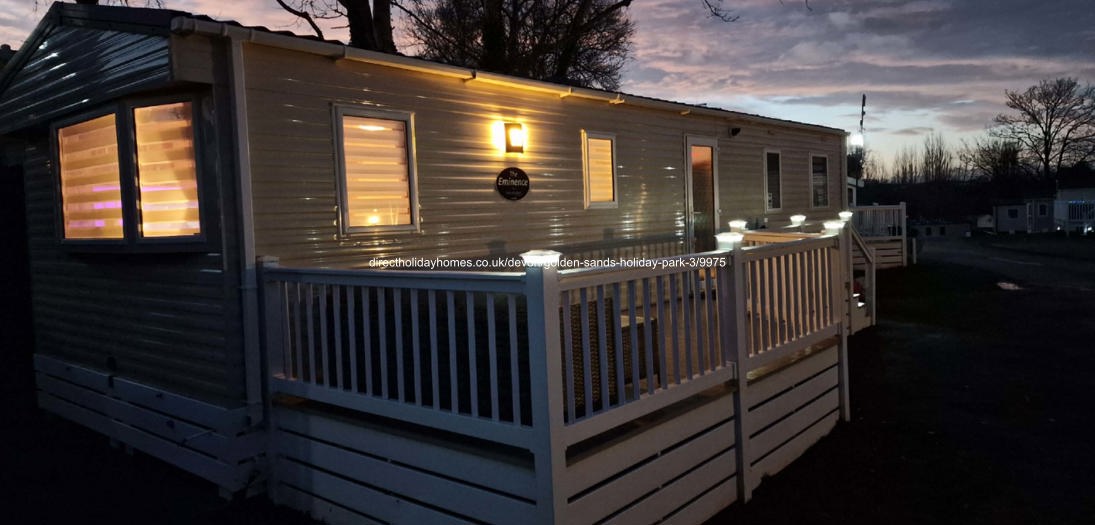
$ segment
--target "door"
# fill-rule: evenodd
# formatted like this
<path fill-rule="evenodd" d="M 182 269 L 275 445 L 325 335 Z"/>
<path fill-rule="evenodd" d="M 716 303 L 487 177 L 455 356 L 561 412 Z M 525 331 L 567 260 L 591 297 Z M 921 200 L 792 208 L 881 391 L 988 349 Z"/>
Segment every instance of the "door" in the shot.
<path fill-rule="evenodd" d="M 702 137 L 686 137 L 687 164 L 688 206 L 689 231 L 693 251 L 704 251 L 713 250 L 716 245 L 714 236 L 717 230 L 718 212 L 716 205 L 717 185 L 717 139 Z"/>

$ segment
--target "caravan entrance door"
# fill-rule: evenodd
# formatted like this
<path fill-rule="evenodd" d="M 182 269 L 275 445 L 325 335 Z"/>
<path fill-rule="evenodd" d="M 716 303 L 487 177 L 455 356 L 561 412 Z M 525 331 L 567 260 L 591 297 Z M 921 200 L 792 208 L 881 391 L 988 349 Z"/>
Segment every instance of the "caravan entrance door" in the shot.
<path fill-rule="evenodd" d="M 716 248 L 714 236 L 717 228 L 718 212 L 715 205 L 717 192 L 717 142 L 714 138 L 702 137 L 686 137 L 688 202 L 689 234 L 692 240 L 692 251 L 707 251 Z"/>

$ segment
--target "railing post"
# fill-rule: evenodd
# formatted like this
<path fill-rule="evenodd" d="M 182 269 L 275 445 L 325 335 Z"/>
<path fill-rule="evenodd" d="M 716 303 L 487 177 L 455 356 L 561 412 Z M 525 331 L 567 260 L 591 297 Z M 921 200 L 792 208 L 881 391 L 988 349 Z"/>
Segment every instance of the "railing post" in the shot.
<path fill-rule="evenodd" d="M 747 321 L 746 286 L 745 282 L 746 264 L 741 242 L 737 242 L 727 256 L 727 264 L 722 270 L 720 281 L 720 297 L 727 300 L 719 301 L 722 309 L 720 313 L 724 319 L 722 343 L 734 367 L 734 381 L 735 391 L 732 396 L 735 426 L 735 448 L 737 468 L 737 478 L 738 499 L 744 503 L 750 500 L 755 481 L 752 474 L 750 437 L 752 430 L 750 425 L 748 395 L 748 368 L 749 350 L 746 336 L 748 332 Z"/>
<path fill-rule="evenodd" d="M 908 267 L 908 254 L 909 248 L 908 243 L 906 205 L 903 201 L 899 203 L 899 218 L 901 231 L 900 232 L 902 247 L 902 267 Z"/>
<path fill-rule="evenodd" d="M 848 337 L 851 327 L 852 308 L 855 308 L 852 281 L 854 274 L 852 270 L 850 249 L 851 241 L 851 232 L 847 229 L 842 229 L 837 238 L 838 242 L 837 257 L 833 274 L 843 294 L 846 314 L 838 332 L 838 374 L 841 418 L 846 422 L 851 421 L 850 414 L 850 395 L 848 365 Z"/>
<path fill-rule="evenodd" d="M 279 267 L 279 258 L 271 256 L 259 256 L 256 262 L 256 280 L 259 310 L 258 315 L 259 357 L 264 416 L 263 420 L 266 432 L 267 458 L 275 458 L 274 441 L 271 437 L 275 429 L 273 406 L 273 390 L 271 386 L 271 379 L 276 371 L 285 367 L 285 321 L 284 314 L 286 306 L 281 286 L 276 282 L 267 282 L 267 271 Z M 277 498 L 277 480 L 276 469 L 268 468 L 268 475 L 266 485 L 267 493 Z"/>
<path fill-rule="evenodd" d="M 530 384 L 533 430 L 534 434 L 532 447 L 537 487 L 537 519 L 533 522 L 543 524 L 568 523 L 565 513 L 566 507 L 566 444 L 564 440 L 563 395 L 559 314 L 559 283 L 557 269 L 560 253 L 551 251 L 536 250 L 520 254 L 525 262 L 525 276 Z"/>

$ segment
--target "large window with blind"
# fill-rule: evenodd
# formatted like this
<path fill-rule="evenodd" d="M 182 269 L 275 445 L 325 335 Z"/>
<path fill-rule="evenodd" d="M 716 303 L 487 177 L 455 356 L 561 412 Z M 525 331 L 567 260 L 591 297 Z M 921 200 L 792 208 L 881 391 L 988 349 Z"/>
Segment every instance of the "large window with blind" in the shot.
<path fill-rule="evenodd" d="M 61 124 L 55 128 L 57 167 L 61 200 L 61 228 L 64 241 L 83 243 L 131 244 L 185 242 L 203 239 L 194 120 L 194 101 L 186 100 L 160 104 L 122 103 L 112 112 Z"/>
<path fill-rule="evenodd" d="M 408 113 L 385 112 L 336 106 L 336 143 L 338 147 L 341 221 L 343 233 L 395 230 L 402 231 L 418 228 L 412 115 Z"/>
<path fill-rule="evenodd" d="M 617 195 L 615 149 L 615 136 L 611 134 L 583 131 L 582 135 L 583 145 L 583 170 L 585 194 L 585 207 L 590 208 L 609 208 L 617 206 Z"/>

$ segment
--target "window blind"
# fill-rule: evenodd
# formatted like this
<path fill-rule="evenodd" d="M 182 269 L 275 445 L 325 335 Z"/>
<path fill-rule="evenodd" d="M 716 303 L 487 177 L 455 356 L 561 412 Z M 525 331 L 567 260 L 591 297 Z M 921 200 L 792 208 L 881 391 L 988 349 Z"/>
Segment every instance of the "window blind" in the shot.
<path fill-rule="evenodd" d="M 64 237 L 68 239 L 119 239 L 124 237 L 115 115 L 110 114 L 58 129 L 59 166 L 62 197 Z"/>
<path fill-rule="evenodd" d="M 407 141 L 407 125 L 405 121 L 347 115 L 343 117 L 342 126 L 344 178 L 348 226 L 357 227 L 407 225 L 412 224 Z"/>
<path fill-rule="evenodd" d="M 138 167 L 139 207 L 141 215 L 141 232 L 144 237 L 171 237 L 196 235 L 201 233 L 191 102 L 180 102 L 171 104 L 134 108 L 134 117 Z"/>

